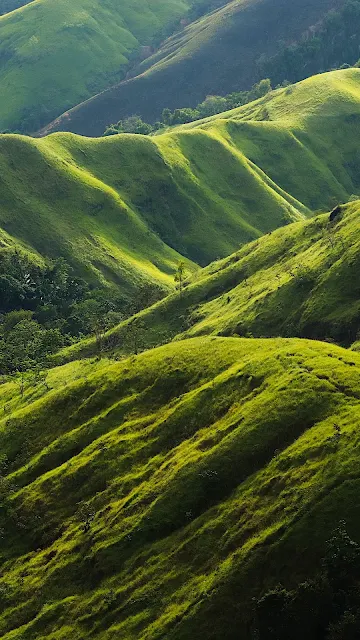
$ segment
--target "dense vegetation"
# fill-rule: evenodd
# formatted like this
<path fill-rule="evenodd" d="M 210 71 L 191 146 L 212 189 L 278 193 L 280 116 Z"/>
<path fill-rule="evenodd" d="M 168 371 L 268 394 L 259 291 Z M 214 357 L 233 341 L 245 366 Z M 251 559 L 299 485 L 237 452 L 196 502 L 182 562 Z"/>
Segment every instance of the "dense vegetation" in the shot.
<path fill-rule="evenodd" d="M 93 335 L 99 351 L 103 334 L 106 330 L 145 307 L 150 305 L 163 295 L 163 290 L 155 285 L 145 285 L 136 292 L 136 298 L 129 300 L 114 289 L 90 287 L 84 279 L 75 276 L 71 267 L 64 259 L 60 258 L 47 265 L 35 265 L 26 254 L 15 251 L 0 252 L 0 374 L 16 373 L 46 365 L 48 356 L 65 345 L 89 334 Z"/>
<path fill-rule="evenodd" d="M 225 96 L 207 96 L 205 100 L 199 104 L 194 108 L 178 108 L 171 112 L 169 108 L 163 110 L 160 120 L 153 124 L 143 122 L 140 116 L 134 115 L 109 126 L 104 133 L 105 136 L 126 133 L 142 134 L 146 135 L 170 126 L 189 123 L 221 113 L 247 104 L 262 97 L 271 91 L 271 84 L 269 79 L 264 79 L 257 83 L 248 91 L 242 91 L 234 92 Z"/>
<path fill-rule="evenodd" d="M 295 82 L 319 72 L 325 71 L 344 65 L 353 65 L 358 61 L 360 53 L 360 41 L 359 37 L 360 23 L 360 0 L 346 0 L 346 2 L 336 10 L 329 12 L 320 23 L 304 34 L 300 41 L 288 45 L 284 44 L 274 56 L 268 57 L 264 56 L 259 59 L 259 73 L 266 73 L 274 83 L 282 82 L 286 77 L 287 81 Z"/>

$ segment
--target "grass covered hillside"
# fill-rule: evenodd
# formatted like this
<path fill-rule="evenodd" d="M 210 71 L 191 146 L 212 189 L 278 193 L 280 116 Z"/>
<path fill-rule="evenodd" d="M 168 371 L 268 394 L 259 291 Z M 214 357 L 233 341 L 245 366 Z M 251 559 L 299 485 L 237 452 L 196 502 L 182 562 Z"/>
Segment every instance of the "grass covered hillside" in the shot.
<path fill-rule="evenodd" d="M 245 246 L 227 258 L 213 263 L 191 276 L 190 272 L 185 273 L 182 291 L 169 296 L 132 319 L 122 323 L 108 333 L 103 345 L 108 351 L 127 352 L 133 349 L 133 332 L 135 327 L 139 347 L 149 347 L 175 339 L 206 335 L 262 337 L 293 336 L 330 340 L 349 346 L 360 336 L 360 290 L 357 276 L 360 266 L 360 203 L 357 201 L 343 206 L 333 222 L 329 222 L 329 214 L 320 215 L 309 221 L 296 223 L 277 230 Z M 98 348 L 93 339 L 76 344 L 60 354 L 62 360 L 95 353 Z M 354 343 L 354 350 L 358 350 L 359 343 Z"/>
<path fill-rule="evenodd" d="M 303 219 L 316 209 L 325 210 L 359 192 L 359 158 L 357 141 L 360 130 L 360 70 L 352 69 L 314 77 L 290 88 L 278 90 L 253 103 L 207 120 L 174 129 L 157 136 L 122 135 L 99 139 L 87 139 L 68 134 L 58 134 L 37 140 L 13 135 L 0 136 L 1 191 L 0 227 L 7 236 L 48 257 L 62 256 L 89 278 L 117 282 L 126 288 L 145 278 L 170 285 L 180 255 L 197 264 L 204 265 L 237 249 L 240 243 L 246 242 L 289 222 Z"/>
<path fill-rule="evenodd" d="M 153 122 L 159 118 L 164 108 L 192 107 L 210 94 L 224 94 L 238 90 L 250 89 L 254 82 L 268 76 L 278 78 L 282 70 L 280 63 L 274 73 L 267 67 L 264 75 L 264 62 L 269 60 L 287 45 L 292 45 L 322 20 L 331 10 L 343 7 L 349 0 L 295 0 L 288 2 L 281 0 L 234 0 L 193 22 L 164 42 L 156 52 L 130 71 L 133 76 L 79 105 L 51 125 L 49 129 L 71 131 L 85 135 L 101 135 L 109 124 L 137 112 L 147 121 Z M 283 75 L 280 81 L 287 79 L 298 79 L 329 68 L 320 63 L 307 74 Z M 357 58 L 343 60 L 340 55 L 339 65 L 343 62 L 355 63 Z M 285 59 L 291 60 L 291 53 Z M 331 34 L 336 42 L 336 35 Z"/>
<path fill-rule="evenodd" d="M 2 455 L 0 552 L 2 561 L 0 633 L 4 640 L 132 639 L 183 640 L 193 638 L 251 640 L 255 601 L 281 582 L 288 590 L 324 569 L 321 560 L 326 554 L 326 541 L 341 519 L 346 519 L 348 534 L 358 539 L 360 513 L 356 497 L 359 491 L 360 354 L 327 344 L 295 339 L 254 340 L 208 337 L 174 343 L 122 361 L 78 361 L 47 372 L 46 384 L 26 385 L 22 392 L 12 380 L 0 386 L 0 442 Z M 315 607 L 307 618 L 309 639 L 322 639 L 335 614 L 327 601 L 333 596 L 317 587 L 328 604 L 321 616 Z"/>
<path fill-rule="evenodd" d="M 79 0 L 75 3 L 68 0 L 38 0 L 0 17 L 0 80 L 1 92 L 0 115 L 0 130 L 8 129 L 32 132 L 77 103 L 123 79 L 130 59 L 139 53 L 141 47 L 151 45 L 154 38 L 187 15 L 189 8 L 197 4 L 197 0 L 124 0 L 120 3 L 116 0 Z"/>
<path fill-rule="evenodd" d="M 0 137 L 1 193 L 0 224 L 9 247 L 19 245 L 37 256 L 53 259 L 61 256 L 86 280 L 95 284 L 116 284 L 125 292 L 129 293 L 145 282 L 156 282 L 166 288 L 171 286 L 176 265 L 180 257 L 174 250 L 167 246 L 127 204 L 116 190 L 76 162 L 68 149 L 54 138 L 42 141 L 10 135 Z M 102 169 L 114 171 L 114 145 L 104 145 L 107 152 Z M 69 147 L 73 144 L 81 157 L 92 143 L 84 139 L 82 149 L 75 138 L 66 138 Z M 132 142 L 136 154 L 138 140 L 130 137 L 124 143 L 130 152 L 129 158 L 130 163 Z M 120 150 L 119 161 L 124 157 Z M 132 172 L 132 167 L 128 166 L 128 172 Z"/>

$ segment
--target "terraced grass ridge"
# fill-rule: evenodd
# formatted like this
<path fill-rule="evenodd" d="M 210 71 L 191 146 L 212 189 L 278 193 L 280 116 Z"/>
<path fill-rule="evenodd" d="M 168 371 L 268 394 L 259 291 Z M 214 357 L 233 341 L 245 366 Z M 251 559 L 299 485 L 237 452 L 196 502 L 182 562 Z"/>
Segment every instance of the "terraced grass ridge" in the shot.
<path fill-rule="evenodd" d="M 0 130 L 8 129 L 28 132 L 34 131 L 74 105 L 124 78 L 130 59 L 138 54 L 142 48 L 151 45 L 154 38 L 186 16 L 189 8 L 197 5 L 199 0 L 125 0 L 120 3 L 115 0 L 79 0 L 75 3 L 68 0 L 38 0 L 0 17 L 0 81 L 1 91 L 0 114 Z"/>
<path fill-rule="evenodd" d="M 359 529 L 359 488 L 360 354 L 330 344 L 296 339 L 257 339 L 202 337 L 170 344 L 121 361 L 78 361 L 50 371 L 45 385 L 25 385 L 23 396 L 12 380 L 0 386 L 0 447 L 3 456 L 1 486 L 1 596 L 0 635 L 5 640 L 82 640 L 86 638 L 135 640 L 204 638 L 249 639 L 254 598 L 280 582 L 288 587 L 319 568 L 326 540 L 339 519 L 346 518 L 349 534 L 356 537 Z"/>
<path fill-rule="evenodd" d="M 260 62 L 262 58 L 274 55 L 283 45 L 295 42 L 312 27 L 319 24 L 329 10 L 341 8 L 347 0 L 294 0 L 290 3 L 283 0 L 224 0 L 224 5 L 194 21 L 187 20 L 184 27 L 162 43 L 160 47 L 140 64 L 134 66 L 129 73 L 130 77 L 77 106 L 46 127 L 45 132 L 63 130 L 88 135 L 102 135 L 108 125 L 137 112 L 147 121 L 153 122 L 159 118 L 164 108 L 193 107 L 209 94 L 225 94 L 234 91 L 250 89 L 254 82 L 262 78 Z M 344 62 L 354 63 L 356 59 L 352 60 L 340 58 L 339 66 Z M 211 9 L 222 2 L 209 3 Z M 312 73 L 323 70 L 319 65 Z M 306 76 L 295 76 L 299 79 Z"/>
<path fill-rule="evenodd" d="M 63 256 L 86 278 L 96 283 L 115 284 L 130 292 L 143 282 L 155 281 L 168 288 L 173 286 L 173 274 L 181 255 L 187 259 L 187 271 L 235 251 L 240 245 L 289 222 L 306 219 L 316 210 L 326 210 L 359 192 L 360 159 L 357 142 L 360 129 L 360 69 L 348 69 L 314 77 L 290 88 L 277 90 L 258 101 L 219 116 L 171 130 L 159 136 L 120 135 L 102 139 L 89 139 L 69 134 L 56 134 L 39 140 L 13 135 L 0 136 L 0 173 L 1 189 L 0 224 L 3 246 L 19 244 L 34 254 L 34 258 Z"/>

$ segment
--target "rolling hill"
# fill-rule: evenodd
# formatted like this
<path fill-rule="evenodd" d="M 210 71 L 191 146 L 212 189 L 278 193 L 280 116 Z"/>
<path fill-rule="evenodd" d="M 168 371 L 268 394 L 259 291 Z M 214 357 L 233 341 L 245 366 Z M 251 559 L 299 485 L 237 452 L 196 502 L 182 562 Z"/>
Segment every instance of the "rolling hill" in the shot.
<path fill-rule="evenodd" d="M 356 640 L 360 629 L 359 439 L 360 417 L 360 152 L 360 69 L 347 69 L 317 76 L 271 93 L 238 109 L 151 136 L 128 135 L 89 139 L 67 132 L 36 139 L 14 134 L 0 135 L 0 239 L 1 281 L 27 293 L 34 306 L 9 305 L 0 323 L 0 637 L 5 640 L 299 640 Z M 143 285 L 159 285 L 171 294 L 105 333 L 101 313 L 124 318 L 122 300 L 116 308 L 97 303 L 90 286 L 110 288 L 99 292 L 109 299 L 114 291 L 137 302 Z M 38 0 L 0 19 L 23 21 L 25 11 L 50 11 L 50 0 Z M 64 258 L 33 276 L 17 250 L 27 253 L 38 265 L 52 258 Z M 148 0 L 147 6 L 168 12 L 181 4 Z M 115 4 L 91 2 L 98 20 Z M 81 5 L 70 8 L 81 21 Z M 89 327 L 76 321 L 88 313 Z M 73 342 L 87 332 L 96 338 Z M 88 283 L 76 280 L 69 266 Z"/>
<path fill-rule="evenodd" d="M 38 0 L 0 17 L 0 81 L 1 91 L 0 114 L 0 130 L 10 129 L 25 132 L 34 131 L 79 102 L 123 79 L 130 61 L 140 54 L 142 47 L 152 45 L 154 39 L 185 17 L 189 9 L 197 4 L 198 0 L 123 0 L 120 4 L 115 0 L 79 0 L 75 3 L 68 0 Z"/>
<path fill-rule="evenodd" d="M 332 341 L 358 349 L 359 343 L 355 342 L 360 334 L 360 290 L 357 276 L 360 257 L 360 201 L 343 206 L 336 219 L 330 223 L 329 214 L 323 214 L 307 222 L 298 222 L 277 230 L 245 246 L 230 256 L 192 274 L 186 272 L 182 294 L 174 293 L 130 319 L 123 322 L 105 335 L 103 348 L 112 354 L 127 353 L 133 351 L 133 341 L 129 338 L 135 322 L 140 347 L 149 348 L 171 341 L 205 335 L 259 337 L 293 336 Z M 91 355 L 98 351 L 94 339 L 87 339 L 61 352 L 55 358 L 56 363 Z"/>
<path fill-rule="evenodd" d="M 65 130 L 85 135 L 102 135 L 108 125 L 137 112 L 147 121 L 155 122 L 165 107 L 172 108 L 194 106 L 210 94 L 225 94 L 237 90 L 250 89 L 254 82 L 264 78 L 260 62 L 277 54 L 285 44 L 293 44 L 311 31 L 331 10 L 341 8 L 347 0 L 297 0 L 290 3 L 285 0 L 234 0 L 193 22 L 164 42 L 156 52 L 130 71 L 131 77 L 70 110 L 45 128 L 42 133 Z M 318 66 L 306 75 L 327 70 L 320 61 Z M 342 60 L 340 55 L 339 62 L 355 63 L 356 59 Z M 352 33 L 344 35 L 350 40 Z M 299 74 L 295 79 L 306 77 Z"/>
<path fill-rule="evenodd" d="M 3 640 L 78 640 L 86 638 L 135 640 L 205 638 L 209 640 L 250 640 L 254 600 L 280 582 L 288 588 L 320 570 L 327 539 L 341 518 L 346 520 L 349 534 L 358 538 L 360 512 L 357 497 L 359 489 L 360 355 L 329 344 L 293 339 L 256 340 L 208 337 L 176 342 L 123 361 L 78 361 L 47 372 L 47 386 L 27 384 L 22 396 L 14 381 L 0 385 L 0 442 L 2 455 L 0 552 L 2 561 L 0 633 Z M 309 627 L 308 638 L 324 638 Z"/>
<path fill-rule="evenodd" d="M 56 134 L 39 140 L 13 135 L 0 136 L 1 193 L 0 226 L 7 242 L 20 244 L 42 256 L 52 258 L 62 256 L 90 281 L 116 284 L 132 292 L 142 280 L 159 282 L 165 287 L 171 286 L 176 265 L 181 256 L 186 257 L 189 270 L 237 250 L 239 246 L 292 221 L 303 220 L 317 210 L 325 210 L 359 192 L 359 155 L 357 141 L 360 129 L 360 69 L 351 69 L 317 76 L 292 87 L 275 91 L 256 102 L 207 120 L 176 128 L 158 136 L 123 135 L 100 139 L 89 139 L 69 134 Z"/>

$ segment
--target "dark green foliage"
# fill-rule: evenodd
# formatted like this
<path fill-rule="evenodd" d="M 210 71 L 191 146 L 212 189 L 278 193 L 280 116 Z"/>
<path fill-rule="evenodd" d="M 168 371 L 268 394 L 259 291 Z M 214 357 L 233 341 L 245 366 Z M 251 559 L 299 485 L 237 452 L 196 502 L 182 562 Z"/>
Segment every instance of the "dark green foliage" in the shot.
<path fill-rule="evenodd" d="M 305 634 L 308 640 L 354 640 L 359 637 L 360 623 L 360 547 L 347 533 L 345 522 L 341 521 L 326 544 L 322 571 L 290 591 L 280 586 L 269 591 L 256 602 L 252 637 L 257 640 L 302 640 Z"/>
<path fill-rule="evenodd" d="M 317 73 L 336 68 L 347 68 L 359 59 L 360 47 L 359 33 L 360 25 L 360 0 L 347 0 L 337 11 L 333 10 L 327 13 L 324 19 L 317 27 L 306 33 L 300 41 L 281 47 L 277 54 L 271 57 L 262 56 L 259 61 L 259 73 L 269 75 L 274 84 L 281 83 L 286 79 L 295 82 Z"/>
<path fill-rule="evenodd" d="M 160 121 L 158 121 L 152 125 L 144 122 L 139 115 L 134 115 L 109 126 L 104 132 L 104 136 L 113 135 L 123 133 L 149 134 L 165 127 L 179 125 L 188 123 L 224 112 L 249 103 L 264 96 L 272 90 L 271 83 L 268 78 L 262 80 L 254 85 L 249 91 L 242 91 L 234 92 L 225 96 L 212 95 L 208 95 L 204 101 L 200 103 L 194 108 L 177 108 L 173 112 L 167 108 L 163 110 Z M 263 120 L 269 119 L 265 115 L 265 110 Z"/>
<path fill-rule="evenodd" d="M 61 258 L 45 266 L 34 265 L 25 254 L 16 251 L 0 254 L 0 374 L 19 372 L 45 364 L 48 356 L 79 337 L 90 334 L 95 337 L 98 355 L 101 351 L 104 332 L 125 318 L 152 304 L 162 296 L 160 288 L 155 285 L 141 287 L 134 301 L 127 301 L 109 290 L 91 289 L 83 279 L 75 277 L 69 264 Z"/>
<path fill-rule="evenodd" d="M 56 351 L 66 344 L 66 340 L 58 328 L 43 329 L 36 321 L 24 319 L 18 322 L 10 331 L 0 334 L 0 372 L 1 374 L 17 371 L 23 371 L 41 362 L 44 363 L 47 355 Z"/>
<path fill-rule="evenodd" d="M 112 135 L 120 133 L 130 133 L 147 135 L 153 131 L 153 127 L 150 125 L 142 121 L 141 117 L 137 115 L 133 115 L 123 120 L 121 120 L 115 125 L 110 125 L 106 130 L 104 134 L 105 136 Z"/>

